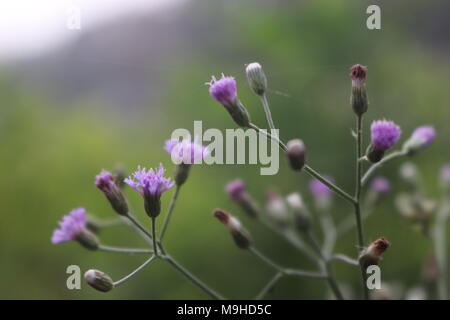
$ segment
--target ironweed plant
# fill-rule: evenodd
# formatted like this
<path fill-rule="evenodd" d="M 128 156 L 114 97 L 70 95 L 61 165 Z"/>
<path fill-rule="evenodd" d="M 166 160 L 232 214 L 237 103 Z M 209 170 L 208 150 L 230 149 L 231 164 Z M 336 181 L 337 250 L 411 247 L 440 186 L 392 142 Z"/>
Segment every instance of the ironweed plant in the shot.
<path fill-rule="evenodd" d="M 299 139 L 293 139 L 285 144 L 281 139 L 272 117 L 267 96 L 267 78 L 260 64 L 251 62 L 246 68 L 246 75 L 251 89 L 260 99 L 270 130 L 261 129 L 250 120 L 250 116 L 237 94 L 237 85 L 234 77 L 213 78 L 208 84 L 210 96 L 223 105 L 237 125 L 245 129 L 254 130 L 265 138 L 274 140 L 286 157 L 291 170 L 311 176 L 310 188 L 314 201 L 314 213 L 306 206 L 300 193 L 295 192 L 284 197 L 275 192 L 267 193 L 267 207 L 263 208 L 250 194 L 242 180 L 231 181 L 225 189 L 231 200 L 240 206 L 243 212 L 269 228 L 284 239 L 317 265 L 317 270 L 304 270 L 282 266 L 260 251 L 250 237 L 249 233 L 235 216 L 222 209 L 214 209 L 213 214 L 229 231 L 237 247 L 254 255 L 274 270 L 274 275 L 255 296 L 256 300 L 264 298 L 282 277 L 307 277 L 325 281 L 337 300 L 347 298 L 338 284 L 332 268 L 332 261 L 338 260 L 356 267 L 355 276 L 360 277 L 362 286 L 361 298 L 368 299 L 377 295 L 369 293 L 369 273 L 379 265 L 383 253 L 391 244 L 382 237 L 370 243 L 365 243 L 363 222 L 391 189 L 389 181 L 382 177 L 372 177 L 375 171 L 392 159 L 407 156 L 412 156 L 433 142 L 436 132 L 430 125 L 417 128 L 398 150 L 390 151 L 397 143 L 401 135 L 401 128 L 391 120 L 375 120 L 370 127 L 370 143 L 365 147 L 363 136 L 363 120 L 369 106 L 366 85 L 367 67 L 358 64 L 353 66 L 350 73 L 351 83 L 350 105 L 355 115 L 355 146 L 354 167 L 356 179 L 353 192 L 345 190 L 336 183 L 333 178 L 320 173 L 307 161 L 305 144 Z M 102 191 L 122 222 L 130 226 L 149 243 L 149 248 L 142 249 L 113 247 L 102 244 L 95 234 L 97 229 L 115 223 L 95 220 L 89 217 L 84 207 L 75 209 L 62 218 L 59 229 L 55 230 L 51 239 L 54 244 L 75 240 L 87 249 L 130 254 L 143 254 L 149 257 L 142 265 L 123 278 L 116 281 L 102 271 L 91 269 L 84 274 L 87 284 L 100 291 L 107 292 L 130 280 L 146 267 L 158 260 L 168 264 L 212 298 L 226 299 L 180 264 L 164 247 L 164 241 L 180 192 L 188 179 L 192 166 L 202 162 L 211 152 L 195 140 L 167 140 L 164 147 L 176 164 L 173 178 L 167 177 L 163 165 L 155 169 L 138 168 L 129 178 L 120 172 L 113 173 L 104 170 L 95 178 L 95 185 Z M 447 298 L 447 264 L 445 242 L 445 226 L 450 210 L 450 166 L 443 167 L 441 175 L 443 194 L 439 204 L 426 198 L 420 185 L 417 169 L 411 165 L 402 168 L 402 176 L 408 183 L 408 192 L 400 194 L 396 201 L 400 213 L 407 217 L 427 235 L 432 234 L 435 259 L 437 263 L 436 279 L 438 296 L 443 299 Z M 147 229 L 131 212 L 122 189 L 127 184 L 142 196 L 144 209 L 150 219 L 151 228 Z M 335 252 L 335 245 L 339 237 L 352 230 L 356 228 L 356 247 L 358 251 L 353 257 Z M 334 193 L 352 206 L 354 213 L 337 223 L 331 213 L 332 199 Z M 160 230 L 156 224 L 162 210 L 160 197 L 172 191 L 172 199 L 165 213 Z M 313 226 L 317 220 L 320 224 L 322 239 L 317 235 Z M 370 181 L 370 187 L 364 188 Z"/>

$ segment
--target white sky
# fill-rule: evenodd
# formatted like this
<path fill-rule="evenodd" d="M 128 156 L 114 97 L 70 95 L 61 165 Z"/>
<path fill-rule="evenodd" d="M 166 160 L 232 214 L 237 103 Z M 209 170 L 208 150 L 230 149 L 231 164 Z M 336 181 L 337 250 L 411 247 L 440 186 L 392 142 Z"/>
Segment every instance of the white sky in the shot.
<path fill-rule="evenodd" d="M 0 0 L 0 60 L 11 59 L 32 55 L 55 47 L 77 35 L 78 30 L 70 30 L 67 26 L 70 14 L 75 11 L 70 8 L 80 8 L 81 31 L 105 20 L 116 17 L 128 12 L 147 10 L 155 10 L 181 2 L 186 0 Z"/>

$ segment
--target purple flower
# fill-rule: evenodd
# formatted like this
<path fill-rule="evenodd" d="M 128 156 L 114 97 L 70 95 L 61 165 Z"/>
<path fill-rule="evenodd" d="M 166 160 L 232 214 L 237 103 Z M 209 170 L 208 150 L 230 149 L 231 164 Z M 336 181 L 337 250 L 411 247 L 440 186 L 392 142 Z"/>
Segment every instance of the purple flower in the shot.
<path fill-rule="evenodd" d="M 204 146 L 195 141 L 191 142 L 189 139 L 185 139 L 181 142 L 177 140 L 172 139 L 166 141 L 164 149 L 171 155 L 173 161 L 177 164 L 193 164 L 200 163 L 209 153 L 207 147 Z"/>
<path fill-rule="evenodd" d="M 434 127 L 430 126 L 422 126 L 415 129 L 412 135 L 412 139 L 416 139 L 420 143 L 421 147 L 427 146 L 433 142 L 436 136 L 436 133 Z"/>
<path fill-rule="evenodd" d="M 328 198 L 331 194 L 331 190 L 324 184 L 320 181 L 316 179 L 314 179 L 310 181 L 309 187 L 310 191 L 313 195 L 315 197 L 319 199 L 322 198 Z M 323 177 L 328 181 L 333 183 L 334 181 L 331 177 L 327 176 Z"/>
<path fill-rule="evenodd" d="M 125 179 L 125 183 L 137 191 L 143 196 L 147 195 L 160 196 L 169 189 L 173 187 L 174 183 L 170 178 L 164 177 L 165 169 L 161 163 L 158 170 L 152 169 L 147 170 L 138 166 L 137 171 L 133 173 L 130 177 Z"/>
<path fill-rule="evenodd" d="M 374 178 L 371 184 L 371 190 L 375 192 L 380 194 L 384 194 L 389 192 L 391 188 L 390 182 L 385 178 L 380 176 L 381 177 L 378 177 Z"/>
<path fill-rule="evenodd" d="M 223 74 L 222 77 L 219 81 L 213 75 L 210 84 L 209 82 L 210 87 L 209 91 L 211 96 L 212 97 L 227 108 L 230 108 L 237 104 L 237 87 L 235 79 L 232 77 L 225 77 Z"/>
<path fill-rule="evenodd" d="M 384 151 L 392 147 L 399 139 L 401 134 L 401 130 L 399 126 L 394 123 L 395 122 L 384 120 L 379 120 L 373 122 L 371 126 L 371 142 L 374 148 L 381 151 Z"/>
<path fill-rule="evenodd" d="M 234 201 L 240 201 L 247 192 L 246 187 L 243 181 L 239 179 L 229 182 L 225 189 L 226 191 L 229 195 Z"/>
<path fill-rule="evenodd" d="M 361 87 L 364 83 L 368 69 L 367 67 L 360 64 L 356 64 L 351 67 L 350 78 L 351 76 L 352 81 L 352 85 L 355 87 Z"/>
<path fill-rule="evenodd" d="M 140 193 L 144 199 L 144 205 L 146 213 L 152 218 L 156 218 L 160 214 L 161 206 L 160 198 L 162 194 L 174 186 L 174 182 L 169 178 L 164 177 L 165 170 L 161 163 L 158 171 L 151 169 L 147 170 L 144 168 L 138 167 L 137 171 L 133 173 L 131 177 L 125 179 L 125 183 L 126 183 Z"/>
<path fill-rule="evenodd" d="M 87 219 L 86 214 L 86 210 L 83 208 L 76 208 L 67 215 L 65 215 L 59 223 L 59 229 L 54 230 L 51 241 L 54 244 L 75 240 L 86 230 Z"/>
<path fill-rule="evenodd" d="M 126 201 L 125 197 L 118 185 L 116 179 L 115 175 L 103 169 L 100 174 L 96 176 L 95 183 L 98 189 L 100 189 L 105 195 L 109 201 L 111 205 L 116 212 L 121 215 L 128 215 L 128 205 Z"/>

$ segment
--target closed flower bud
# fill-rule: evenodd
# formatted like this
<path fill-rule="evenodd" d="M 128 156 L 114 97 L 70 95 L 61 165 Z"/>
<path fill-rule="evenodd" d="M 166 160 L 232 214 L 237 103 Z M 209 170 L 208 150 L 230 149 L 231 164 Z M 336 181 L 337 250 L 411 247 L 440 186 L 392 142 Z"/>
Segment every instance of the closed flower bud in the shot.
<path fill-rule="evenodd" d="M 290 165 L 293 170 L 296 170 L 301 171 L 305 164 L 305 147 L 303 141 L 299 139 L 293 139 L 295 140 L 290 140 L 287 144 L 287 150 L 286 154 L 288 158 Z"/>
<path fill-rule="evenodd" d="M 383 238 L 379 238 L 371 243 L 367 248 L 363 250 L 359 258 L 359 262 L 360 264 L 363 268 L 365 270 L 371 265 L 378 265 L 380 258 L 381 260 L 381 256 L 386 250 L 386 249 L 390 247 L 390 243 L 385 239 Z"/>
<path fill-rule="evenodd" d="M 230 214 L 220 209 L 215 209 L 212 214 L 222 223 L 227 227 L 230 232 L 235 243 L 239 248 L 243 249 L 247 249 L 250 247 L 251 243 L 250 237 L 248 233 L 242 226 L 239 220 Z"/>
<path fill-rule="evenodd" d="M 112 280 L 110 276 L 103 272 L 99 270 L 93 269 L 89 269 L 84 275 L 85 281 L 92 287 L 97 290 L 103 292 L 107 292 L 113 289 L 114 285 Z"/>
<path fill-rule="evenodd" d="M 128 209 L 128 205 L 124 195 L 118 184 L 117 177 L 111 173 L 103 169 L 100 174 L 96 176 L 95 183 L 98 189 L 102 191 L 110 203 L 112 207 L 118 214 L 123 215 L 127 215 L 129 210 Z"/>
<path fill-rule="evenodd" d="M 235 123 L 242 127 L 249 127 L 250 122 L 250 118 L 248 112 L 239 100 L 237 96 L 237 88 L 235 79 L 232 77 L 228 77 L 222 76 L 222 78 L 218 80 L 213 76 L 211 82 L 209 83 L 210 87 L 209 91 L 211 96 L 213 98 L 224 106 L 231 116 Z"/>
<path fill-rule="evenodd" d="M 97 250 L 99 246 L 99 242 L 98 239 L 93 233 L 86 229 L 83 229 L 78 235 L 75 239 L 77 241 L 84 247 L 90 250 Z"/>
<path fill-rule="evenodd" d="M 244 183 L 242 180 L 237 179 L 227 184 L 225 189 L 228 194 L 233 201 L 236 202 L 249 217 L 254 218 L 258 217 L 260 209 L 257 203 L 251 196 L 248 192 Z"/>
<path fill-rule="evenodd" d="M 309 212 L 306 207 L 300 194 L 298 193 L 291 193 L 285 198 L 288 204 L 294 215 L 294 223 L 298 230 L 303 232 L 309 229 L 311 222 L 311 217 Z"/>
<path fill-rule="evenodd" d="M 246 75 L 250 86 L 255 93 L 260 96 L 264 94 L 266 92 L 267 88 L 267 79 L 262 67 L 259 63 L 255 62 L 254 63 L 250 63 L 246 68 Z"/>
<path fill-rule="evenodd" d="M 367 67 L 366 67 L 359 64 L 352 66 L 350 74 L 352 81 L 351 103 L 354 113 L 360 116 L 366 112 L 368 108 L 368 101 L 365 82 L 366 75 L 367 71 Z"/>
<path fill-rule="evenodd" d="M 436 136 L 435 129 L 431 126 L 422 126 L 415 129 L 410 138 L 404 143 L 403 148 L 406 151 L 411 155 L 415 154 L 418 151 L 430 145 L 434 140 Z"/>
<path fill-rule="evenodd" d="M 268 191 L 266 194 L 266 209 L 269 216 L 270 214 L 270 218 L 282 228 L 284 228 L 288 226 L 290 222 L 290 218 L 288 214 L 288 209 L 285 202 L 285 199 L 278 194 L 277 192 L 273 191 Z"/>

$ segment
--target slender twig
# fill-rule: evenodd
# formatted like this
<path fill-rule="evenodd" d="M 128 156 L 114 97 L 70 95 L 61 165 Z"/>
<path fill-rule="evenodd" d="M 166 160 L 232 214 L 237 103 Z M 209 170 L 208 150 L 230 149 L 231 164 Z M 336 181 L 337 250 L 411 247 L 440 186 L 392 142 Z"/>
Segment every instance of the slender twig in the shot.
<path fill-rule="evenodd" d="M 153 250 L 146 249 L 132 248 L 124 248 L 114 247 L 103 245 L 99 245 L 98 250 L 108 252 L 122 253 L 135 254 L 153 254 Z"/>
<path fill-rule="evenodd" d="M 307 257 L 313 261 L 317 261 L 317 257 L 315 255 L 307 245 L 298 237 L 296 233 L 291 230 L 281 230 L 268 222 L 264 219 L 263 218 L 259 219 L 259 221 L 270 230 L 281 237 L 282 238 L 287 242 L 307 256 Z"/>
<path fill-rule="evenodd" d="M 358 266 L 360 266 L 359 265 L 358 261 L 352 258 L 347 256 L 348 255 L 340 254 L 336 254 L 331 257 L 332 260 L 339 260 L 347 263 L 351 265 Z"/>
<path fill-rule="evenodd" d="M 160 241 L 162 242 L 163 239 L 167 229 L 170 222 L 171 216 L 176 204 L 177 198 L 179 194 L 181 188 L 182 187 L 177 185 L 173 194 L 168 210 L 165 216 L 163 224 L 160 235 Z"/>
<path fill-rule="evenodd" d="M 358 161 L 362 156 L 362 145 L 363 141 L 362 132 L 362 115 L 357 115 L 357 132 L 356 155 L 356 172 L 355 195 L 355 215 L 358 239 L 358 245 L 360 251 L 364 246 L 363 227 L 361 217 L 361 206 L 360 202 L 361 198 L 361 192 L 362 186 L 361 182 L 362 168 L 362 161 Z M 367 276 L 363 266 L 361 264 L 361 271 L 363 290 L 365 300 L 369 299 L 369 294 L 368 289 L 366 284 L 366 280 Z"/>
<path fill-rule="evenodd" d="M 263 106 L 267 121 L 270 129 L 274 130 L 275 128 L 275 127 L 271 113 L 267 98 L 265 94 L 261 94 L 263 95 L 260 95 L 260 99 Z"/>
<path fill-rule="evenodd" d="M 335 244 L 337 236 L 337 233 L 335 225 L 333 219 L 330 214 L 329 210 L 322 210 L 322 212 L 320 212 L 320 217 L 319 217 L 322 229 L 324 236 L 324 240 L 323 247 L 322 249 L 325 255 L 326 256 L 330 256 L 333 251 Z"/>
<path fill-rule="evenodd" d="M 272 290 L 276 283 L 283 277 L 284 273 L 280 271 L 278 271 L 263 288 L 260 292 L 255 298 L 255 300 L 261 300 L 268 292 Z"/>
<path fill-rule="evenodd" d="M 439 299 L 443 300 L 447 300 L 448 294 L 448 272 L 447 268 L 446 231 L 447 223 L 450 210 L 450 203 L 446 200 L 444 200 L 442 205 L 438 210 L 436 216 L 436 220 L 434 230 L 434 240 L 435 254 L 438 266 L 439 274 L 441 278 L 437 282 L 437 286 Z"/>
<path fill-rule="evenodd" d="M 284 268 L 280 266 L 269 258 L 265 256 L 265 255 L 255 248 L 256 247 L 251 246 L 249 249 L 249 251 L 256 255 L 259 259 L 271 267 L 278 271 L 283 272 L 284 270 Z"/>
<path fill-rule="evenodd" d="M 392 152 L 384 157 L 383 158 L 383 159 L 376 163 L 371 166 L 365 173 L 361 180 L 361 185 L 364 186 L 370 177 L 374 172 L 377 169 L 390 160 L 394 159 L 401 156 L 407 155 L 407 151 L 403 150 L 398 150 Z"/>
<path fill-rule="evenodd" d="M 158 247 L 156 233 L 156 219 L 155 217 L 151 217 L 151 224 L 152 232 L 153 248 L 155 252 L 154 251 L 155 256 L 158 256 Z"/>
<path fill-rule="evenodd" d="M 129 214 L 125 216 L 132 224 L 134 227 L 150 239 L 152 239 L 152 235 L 141 225 L 139 221 L 137 221 L 135 217 L 130 213 Z"/>
<path fill-rule="evenodd" d="M 121 279 L 113 283 L 114 287 L 116 287 L 127 281 L 142 270 L 148 265 L 153 262 L 156 258 L 156 256 L 153 256 L 146 261 L 140 266 L 128 275 Z"/>
<path fill-rule="evenodd" d="M 204 283 L 196 277 L 181 265 L 170 256 L 167 255 L 162 258 L 165 260 L 173 267 L 182 274 L 193 283 L 196 285 L 213 298 L 215 299 L 222 300 L 225 298 L 219 294 L 212 289 L 210 288 Z"/>
<path fill-rule="evenodd" d="M 355 199 L 336 185 L 329 181 L 316 171 L 306 164 L 303 169 L 303 170 L 330 188 L 330 189 L 343 198 L 353 204 L 355 203 Z M 278 143 L 280 148 L 285 152 L 287 152 L 287 148 L 285 144 L 277 137 L 269 133 L 265 130 L 261 129 L 252 123 L 250 122 L 249 127 L 254 129 L 258 132 L 273 140 Z"/>

